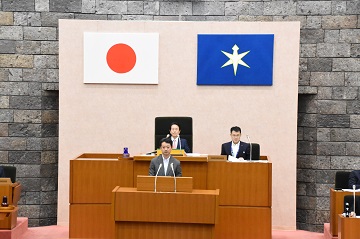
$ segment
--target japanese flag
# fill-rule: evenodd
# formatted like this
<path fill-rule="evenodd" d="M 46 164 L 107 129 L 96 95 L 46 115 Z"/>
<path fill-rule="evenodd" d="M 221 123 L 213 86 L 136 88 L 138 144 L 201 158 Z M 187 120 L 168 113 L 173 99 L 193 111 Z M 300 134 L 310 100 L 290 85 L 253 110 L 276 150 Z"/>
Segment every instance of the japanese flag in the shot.
<path fill-rule="evenodd" d="M 107 83 L 130 84 L 158 84 L 158 55 L 159 37 L 158 33 L 110 33 L 84 32 L 84 83 Z"/>

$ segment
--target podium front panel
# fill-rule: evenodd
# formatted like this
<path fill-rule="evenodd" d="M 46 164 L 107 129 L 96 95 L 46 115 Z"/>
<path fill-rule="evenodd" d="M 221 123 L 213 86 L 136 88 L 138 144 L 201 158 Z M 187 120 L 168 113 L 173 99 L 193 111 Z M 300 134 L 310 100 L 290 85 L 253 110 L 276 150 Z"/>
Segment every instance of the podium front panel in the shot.
<path fill-rule="evenodd" d="M 347 218 L 340 214 L 336 216 L 338 216 L 338 239 L 359 239 L 360 237 L 360 218 Z"/>
<path fill-rule="evenodd" d="M 219 205 L 240 206 L 271 207 L 272 173 L 272 164 L 268 162 L 220 162 L 208 162 L 208 182 L 207 189 L 220 189 Z"/>

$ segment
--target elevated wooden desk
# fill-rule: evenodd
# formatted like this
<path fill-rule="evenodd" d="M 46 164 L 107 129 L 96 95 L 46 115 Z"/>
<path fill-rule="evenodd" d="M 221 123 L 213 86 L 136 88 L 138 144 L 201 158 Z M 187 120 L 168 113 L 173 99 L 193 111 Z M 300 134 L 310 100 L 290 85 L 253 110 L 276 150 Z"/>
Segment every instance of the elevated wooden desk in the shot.
<path fill-rule="evenodd" d="M 339 214 L 338 217 L 338 239 L 359 239 L 360 237 L 360 218 L 347 218 L 342 215 L 343 214 Z"/>
<path fill-rule="evenodd" d="M 195 189 L 211 190 L 220 189 L 218 222 L 215 228 L 215 239 L 229 239 L 245 238 L 260 239 L 271 239 L 271 210 L 272 166 L 271 162 L 250 162 L 234 163 L 220 160 L 212 161 L 205 157 L 175 157 L 180 160 L 184 177 L 193 177 L 193 185 Z M 148 175 L 150 160 L 155 156 L 136 156 L 124 160 L 120 154 L 84 154 L 70 161 L 70 223 L 69 232 L 71 238 L 115 238 L 114 232 L 115 224 L 111 217 L 111 192 L 116 186 L 137 188 L 136 181 L 137 175 Z M 262 155 L 262 159 L 268 158 Z"/>
<path fill-rule="evenodd" d="M 7 196 L 9 207 L 10 208 L 0 210 L 0 229 L 6 229 L 8 230 L 13 228 L 16 226 L 18 213 L 18 207 L 17 207 L 21 192 L 21 184 L 17 183 L 18 182 L 12 183 L 10 179 L 11 178 L 0 178 L 0 193 L 1 197 L 0 199 L 2 203 L 2 196 Z"/>
<path fill-rule="evenodd" d="M 330 190 L 330 231 L 333 237 L 338 235 L 338 227 L 339 223 L 338 221 L 339 217 L 338 215 L 344 212 L 344 196 L 354 194 L 351 192 L 347 192 L 340 190 L 334 190 L 332 187 Z M 356 195 L 360 195 L 357 191 Z"/>
<path fill-rule="evenodd" d="M 137 239 L 140 238 L 155 239 L 182 238 L 186 239 L 190 238 L 205 239 L 209 239 L 214 238 L 214 226 L 216 222 L 216 215 L 217 211 L 219 190 L 194 190 L 190 193 L 184 192 L 165 192 L 139 191 L 135 188 L 126 188 L 116 187 L 113 191 L 113 203 L 115 226 L 115 238 Z"/>

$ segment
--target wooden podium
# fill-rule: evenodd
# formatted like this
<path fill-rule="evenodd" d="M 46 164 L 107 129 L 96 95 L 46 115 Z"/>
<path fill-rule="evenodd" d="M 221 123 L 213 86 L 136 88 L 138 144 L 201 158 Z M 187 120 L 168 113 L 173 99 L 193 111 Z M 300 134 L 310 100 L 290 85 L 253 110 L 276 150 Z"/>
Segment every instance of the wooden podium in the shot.
<path fill-rule="evenodd" d="M 330 231 L 332 235 L 333 236 L 337 236 L 339 231 L 338 227 L 339 223 L 338 221 L 339 217 L 339 214 L 343 213 L 344 209 L 344 196 L 349 195 L 353 195 L 353 193 L 352 192 L 348 192 L 341 190 L 336 190 L 332 188 L 330 190 Z M 359 191 L 358 193 L 357 191 L 356 195 L 360 195 Z"/>
<path fill-rule="evenodd" d="M 215 239 L 239 239 L 243 238 L 260 239 L 271 239 L 271 218 L 272 196 L 271 192 L 272 184 L 272 163 L 264 155 L 260 158 L 265 160 L 249 162 L 226 162 L 222 156 L 188 156 L 175 158 L 181 161 L 183 178 L 192 177 L 192 188 L 200 190 L 214 190 L 219 189 L 219 204 L 217 224 L 215 226 Z M 117 186 L 128 188 L 135 188 L 139 187 L 138 175 L 148 175 L 150 160 L 155 156 L 136 156 L 129 158 L 124 158 L 119 154 L 104 154 L 86 153 L 70 161 L 70 225 L 69 230 L 70 238 L 102 238 L 115 239 L 115 223 L 111 215 L 112 205 L 112 190 Z M 153 193 L 153 183 L 148 183 L 148 193 Z M 166 177 L 170 180 L 169 185 L 174 185 L 174 178 Z M 179 189 L 179 181 L 177 181 L 177 189 Z"/>
<path fill-rule="evenodd" d="M 123 238 L 130 239 L 144 238 L 151 239 L 185 238 L 209 239 L 214 238 L 214 231 L 217 215 L 219 190 L 192 190 L 189 192 L 160 192 L 160 188 L 165 189 L 170 187 L 168 185 L 173 184 L 173 178 L 169 177 L 163 177 L 157 183 L 157 192 L 151 191 L 141 191 L 142 185 L 154 185 L 155 177 L 150 176 L 141 177 L 140 181 L 148 181 L 144 184 L 137 183 L 141 187 L 135 188 L 115 187 L 113 191 L 113 200 L 112 204 L 113 216 L 115 223 L 115 238 L 119 239 Z M 188 182 L 192 178 L 179 178 L 177 185 L 180 188 L 187 188 Z"/>
<path fill-rule="evenodd" d="M 339 214 L 338 217 L 338 239 L 359 239 L 360 235 L 360 218 L 349 218 L 345 217 L 341 214 Z"/>
<path fill-rule="evenodd" d="M 17 183 L 12 183 L 10 179 L 11 178 L 0 178 L 0 193 L 1 197 L 0 199 L 2 203 L 2 196 L 7 196 L 9 206 L 4 208 L 5 207 L 0 207 L 0 229 L 11 229 L 15 227 L 17 222 L 18 211 L 18 207 L 17 207 L 21 192 L 21 184 Z"/>

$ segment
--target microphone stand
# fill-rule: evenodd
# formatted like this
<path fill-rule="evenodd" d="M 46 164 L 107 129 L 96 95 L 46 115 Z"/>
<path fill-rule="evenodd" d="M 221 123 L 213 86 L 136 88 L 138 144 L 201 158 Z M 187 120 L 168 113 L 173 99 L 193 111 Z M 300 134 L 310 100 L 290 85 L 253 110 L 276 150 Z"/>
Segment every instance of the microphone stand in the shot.
<path fill-rule="evenodd" d="M 160 164 L 160 165 L 155 176 L 154 187 L 154 192 L 158 191 L 157 190 L 157 186 L 156 188 L 158 174 L 162 166 L 162 164 Z"/>
<path fill-rule="evenodd" d="M 176 177 L 174 172 L 173 163 L 171 163 L 171 167 L 173 172 L 174 178 L 174 192 L 176 192 Z"/>
<path fill-rule="evenodd" d="M 353 185 L 353 199 L 354 203 L 353 201 L 354 209 L 354 215 L 352 216 L 356 217 L 356 196 L 355 195 L 356 185 Z"/>
<path fill-rule="evenodd" d="M 249 143 L 250 145 L 250 161 L 252 161 L 252 145 L 250 139 L 248 135 L 246 135 Z"/>

